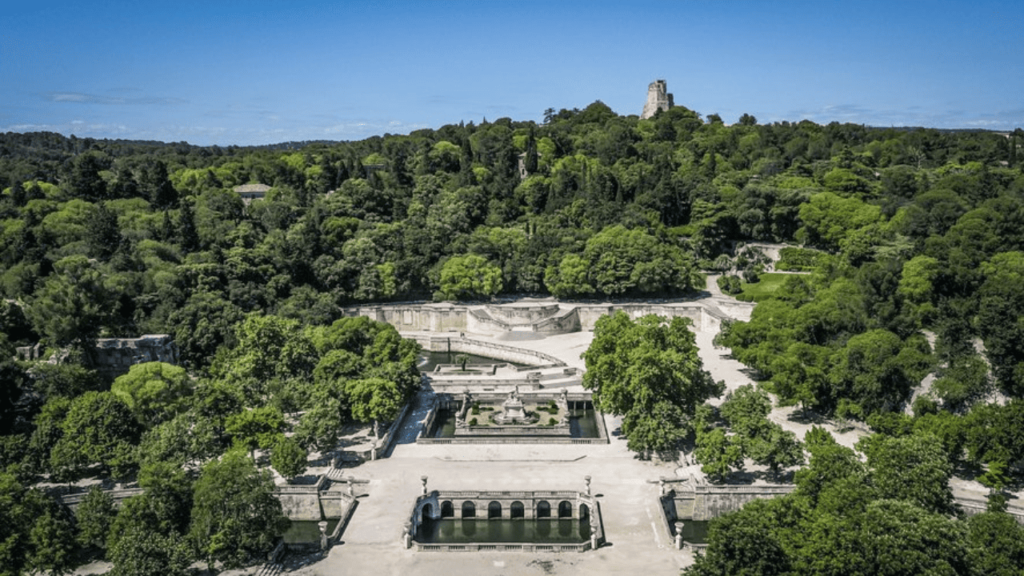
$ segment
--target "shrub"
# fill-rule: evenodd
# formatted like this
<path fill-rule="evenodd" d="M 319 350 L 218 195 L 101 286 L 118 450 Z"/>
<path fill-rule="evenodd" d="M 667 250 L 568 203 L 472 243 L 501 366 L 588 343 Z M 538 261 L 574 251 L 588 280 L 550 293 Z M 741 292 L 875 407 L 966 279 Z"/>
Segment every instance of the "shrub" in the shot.
<path fill-rule="evenodd" d="M 554 426 L 557 424 L 557 420 L 556 419 L 552 417 L 553 418 L 549 418 L 548 423 L 549 426 Z"/>
<path fill-rule="evenodd" d="M 551 414 L 556 414 L 558 413 L 558 409 L 557 405 L 554 400 L 551 400 L 548 405 L 547 407 L 547 411 Z"/>
<path fill-rule="evenodd" d="M 742 292 L 742 283 L 739 277 L 734 275 L 720 276 L 717 281 L 717 285 L 721 289 L 723 293 L 734 295 L 738 294 Z"/>
<path fill-rule="evenodd" d="M 473 418 L 469 421 L 469 425 L 471 426 L 475 426 L 478 425 L 478 421 L 477 418 Z"/>
<path fill-rule="evenodd" d="M 780 250 L 780 260 L 775 264 L 775 269 L 781 271 L 812 271 L 818 263 L 820 258 L 824 255 L 821 251 L 792 247 L 787 247 Z"/>

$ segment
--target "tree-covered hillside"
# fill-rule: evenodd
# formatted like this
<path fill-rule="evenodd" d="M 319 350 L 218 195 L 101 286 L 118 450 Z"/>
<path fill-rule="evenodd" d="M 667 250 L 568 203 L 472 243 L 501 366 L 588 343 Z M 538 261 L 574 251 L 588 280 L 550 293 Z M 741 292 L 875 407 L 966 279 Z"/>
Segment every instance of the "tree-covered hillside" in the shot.
<path fill-rule="evenodd" d="M 921 539 L 934 529 L 956 531 L 957 547 L 914 565 L 982 566 L 990 560 L 976 546 L 1004 521 L 987 516 L 968 525 L 946 525 L 947 501 L 920 503 L 899 478 L 901 453 L 928 453 L 932 492 L 945 498 L 950 473 L 979 477 L 993 487 L 992 509 L 1000 509 L 1002 489 L 1024 481 L 1024 134 L 780 122 L 763 126 L 747 114 L 734 126 L 679 106 L 643 121 L 596 102 L 583 110 L 547 110 L 543 124 L 502 120 L 338 143 L 320 142 L 249 148 L 82 139 L 49 133 L 0 134 L 0 485 L 0 564 L 58 573 L 72 563 L 72 547 L 46 545 L 70 529 L 58 511 L 27 487 L 43 473 L 59 483 L 97 472 L 152 483 L 145 496 L 115 512 L 97 495 L 90 523 L 78 527 L 79 547 L 128 561 L 149 555 L 175 567 L 198 556 L 238 564 L 210 542 L 226 537 L 253 554 L 264 548 L 267 533 L 232 532 L 191 502 L 219 498 L 207 485 L 227 470 L 259 487 L 269 483 L 244 457 L 269 450 L 273 467 L 289 476 L 301 473 L 304 450 L 331 450 L 342 421 L 382 422 L 392 419 L 416 388 L 415 346 L 384 325 L 339 317 L 341 305 L 408 299 L 486 299 L 499 294 L 549 294 L 562 298 L 686 296 L 705 289 L 705 272 L 724 272 L 722 290 L 758 300 L 751 319 L 726 325 L 717 341 L 759 374 L 762 388 L 819 415 L 863 419 L 878 433 L 862 442 L 867 464 L 823 438 L 807 439 L 810 465 L 797 474 L 798 496 L 746 510 L 779 516 L 778 529 L 728 556 L 714 542 L 746 542 L 726 532 L 750 528 L 743 516 L 711 536 L 713 551 L 697 573 L 728 573 L 752 551 L 767 550 L 796 572 L 824 573 L 819 556 L 841 568 L 846 560 L 819 555 L 842 534 L 865 533 L 860 551 L 880 550 L 869 529 L 879 517 L 920 528 Z M 724 476 L 746 456 L 778 472 L 803 460 L 802 445 L 765 418 L 772 403 L 762 389 L 737 389 L 717 411 L 696 401 L 673 407 L 674 392 L 615 408 L 629 415 L 642 451 L 670 449 L 689 437 L 713 476 Z M 171 333 L 188 372 L 160 365 L 135 369 L 111 385 L 90 369 L 88 352 L 95 337 Z M 736 246 L 749 241 L 791 242 L 777 268 L 807 272 L 752 291 L 764 267 L 762 256 Z M 48 354 L 64 348 L 67 358 L 59 365 L 15 361 L 14 347 L 40 341 Z M 110 525 L 160 525 L 150 538 L 104 539 Z M 252 182 L 272 186 L 265 198 L 247 203 L 232 189 Z M 184 471 L 183 488 L 159 484 L 169 470 Z M 813 524 L 817 540 L 796 546 L 794 534 Z M 654 325 L 607 321 L 623 330 L 657 332 Z M 932 372 L 935 382 L 905 410 L 923 377 Z M 637 377 L 638 398 L 656 381 Z M 837 511 L 829 507 L 849 497 L 860 503 Z M 646 347 L 651 363 L 669 352 Z M 696 399 L 715 394 L 710 380 Z M 649 423 L 674 422 L 672 431 Z"/>

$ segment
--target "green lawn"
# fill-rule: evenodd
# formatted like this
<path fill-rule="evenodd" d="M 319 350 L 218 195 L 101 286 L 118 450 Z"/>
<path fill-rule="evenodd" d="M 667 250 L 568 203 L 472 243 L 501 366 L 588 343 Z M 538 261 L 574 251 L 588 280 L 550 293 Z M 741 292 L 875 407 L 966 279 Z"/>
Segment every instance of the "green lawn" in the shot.
<path fill-rule="evenodd" d="M 757 301 L 773 295 L 774 292 L 779 289 L 785 281 L 789 274 L 777 273 L 764 273 L 760 275 L 760 281 L 753 284 L 742 282 L 743 291 L 740 295 L 742 300 Z"/>

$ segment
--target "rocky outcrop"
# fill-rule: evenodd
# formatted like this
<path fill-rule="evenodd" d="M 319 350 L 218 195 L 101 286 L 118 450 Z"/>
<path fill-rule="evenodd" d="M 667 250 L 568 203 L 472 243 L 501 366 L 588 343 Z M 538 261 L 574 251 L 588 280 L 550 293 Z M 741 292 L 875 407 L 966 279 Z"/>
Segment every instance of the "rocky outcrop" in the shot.
<path fill-rule="evenodd" d="M 653 117 L 657 111 L 661 110 L 666 111 L 674 106 L 673 94 L 667 93 L 667 85 L 665 80 L 660 79 L 653 82 L 649 85 L 647 99 L 640 117 L 642 119 L 647 119 Z"/>

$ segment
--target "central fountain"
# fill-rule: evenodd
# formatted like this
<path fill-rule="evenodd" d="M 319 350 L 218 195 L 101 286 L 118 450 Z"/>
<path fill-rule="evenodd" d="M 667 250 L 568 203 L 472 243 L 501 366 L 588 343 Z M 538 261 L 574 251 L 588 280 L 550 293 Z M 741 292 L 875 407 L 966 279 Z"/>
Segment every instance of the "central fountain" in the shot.
<path fill-rule="evenodd" d="M 540 419 L 536 413 L 529 413 L 525 411 L 524 404 L 518 393 L 518 385 L 514 391 L 510 392 L 508 398 L 502 403 L 502 411 L 493 413 L 490 417 L 493 422 L 499 426 L 520 425 L 531 425 L 536 423 Z"/>

